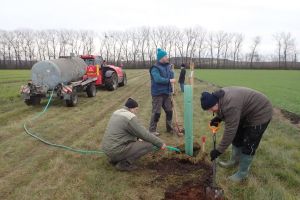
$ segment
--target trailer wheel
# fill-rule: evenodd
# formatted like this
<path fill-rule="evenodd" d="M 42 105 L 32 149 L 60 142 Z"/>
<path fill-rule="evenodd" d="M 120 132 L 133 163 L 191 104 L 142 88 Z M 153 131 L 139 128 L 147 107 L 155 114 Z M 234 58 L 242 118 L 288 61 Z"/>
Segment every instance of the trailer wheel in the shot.
<path fill-rule="evenodd" d="M 73 90 L 72 94 L 71 95 L 69 100 L 65 100 L 66 105 L 67 107 L 71 107 L 75 106 L 78 102 L 78 96 L 76 90 Z"/>
<path fill-rule="evenodd" d="M 33 106 L 40 105 L 41 99 L 41 97 L 39 96 L 30 96 L 30 99 L 26 99 L 24 100 L 25 104 L 29 106 L 32 105 Z"/>
<path fill-rule="evenodd" d="M 114 73 L 116 72 L 112 73 L 111 77 L 105 79 L 105 85 L 108 90 L 112 91 L 117 89 L 118 85 L 118 77 L 116 73 Z"/>
<path fill-rule="evenodd" d="M 125 72 L 124 71 L 123 78 L 123 79 L 121 83 L 119 83 L 120 88 L 121 87 L 126 85 L 127 83 L 127 77 Z"/>
<path fill-rule="evenodd" d="M 87 86 L 86 91 L 88 97 L 95 97 L 96 95 L 96 87 L 94 83 L 91 83 L 91 84 Z"/>

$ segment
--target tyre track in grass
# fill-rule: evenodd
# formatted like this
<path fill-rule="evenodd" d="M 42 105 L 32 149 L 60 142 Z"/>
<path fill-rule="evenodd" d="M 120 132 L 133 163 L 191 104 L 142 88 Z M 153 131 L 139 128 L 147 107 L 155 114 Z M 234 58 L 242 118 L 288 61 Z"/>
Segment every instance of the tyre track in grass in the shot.
<path fill-rule="evenodd" d="M 47 113 L 47 119 L 50 124 L 51 120 L 60 117 L 64 119 L 71 115 L 75 111 L 76 112 L 82 108 L 86 113 L 86 107 L 91 104 L 93 105 L 102 106 L 97 104 L 100 102 L 98 101 L 99 97 L 102 102 L 104 98 L 104 103 L 99 103 L 103 105 L 111 94 L 116 94 L 120 90 L 127 88 L 129 86 L 124 86 L 126 87 L 119 88 L 115 91 L 109 92 L 111 91 L 106 91 L 102 90 L 98 91 L 96 98 L 93 102 L 93 98 L 87 98 L 84 93 L 80 93 L 80 98 L 79 103 L 77 107 L 71 108 L 65 107 L 64 102 L 60 101 L 62 100 L 55 99 L 51 102 L 50 109 Z M 10 113 L 9 116 L 5 115 L 0 117 L 6 118 L 14 116 L 18 119 L 10 119 L 11 122 L 4 126 L 0 132 L 2 143 L 6 140 L 16 136 L 16 135 L 10 132 L 11 128 L 10 128 L 12 123 L 14 124 L 18 123 L 22 124 L 25 122 L 22 120 L 32 118 L 36 113 L 41 111 L 42 106 L 38 107 L 27 107 L 24 103 L 23 105 L 24 107 L 20 106 L 23 104 L 19 104 L 21 112 L 18 110 L 13 111 L 14 114 Z M 129 84 L 133 82 L 138 78 L 145 76 L 148 73 L 143 73 L 136 76 L 137 72 L 133 71 L 134 73 L 129 75 L 134 77 L 129 79 L 128 82 Z M 7 131 L 5 127 L 9 127 Z M 43 106 L 44 106 L 46 102 L 45 100 Z M 37 123 L 40 121 L 36 121 Z"/>
<path fill-rule="evenodd" d="M 42 145 L 38 145 L 40 146 L 35 146 L 30 149 L 26 149 L 27 152 L 29 152 L 29 155 L 25 155 L 27 158 L 28 156 L 31 157 L 24 160 L 21 160 L 21 163 L 20 162 L 20 160 L 18 160 L 19 165 L 14 167 L 16 167 L 16 169 L 11 172 L 12 173 L 7 174 L 1 179 L 4 180 L 4 178 L 8 179 L 10 178 L 10 174 L 18 174 L 19 170 L 20 172 L 24 171 L 24 168 L 18 168 L 25 165 L 27 165 L 22 163 L 27 163 L 28 160 L 32 160 L 34 156 L 39 156 L 40 152 L 41 151 L 37 151 L 38 149 L 43 150 L 43 148 L 46 146 Z M 42 164 L 47 160 L 49 160 L 49 153 L 51 155 L 50 157 L 52 157 L 56 155 L 55 151 L 47 151 L 47 155 L 44 154 L 45 156 L 41 157 L 37 160 L 35 160 L 36 166 L 38 166 Z M 120 100 L 116 102 L 108 108 L 102 111 L 102 113 L 106 113 L 110 110 L 113 110 L 118 104 L 123 102 L 123 100 Z M 76 138 L 77 134 L 71 134 L 73 135 L 69 135 L 69 137 L 62 138 L 63 140 L 63 142 L 70 141 L 74 140 L 74 135 Z M 137 88 L 139 88 L 137 91 L 136 87 L 134 88 L 133 88 L 129 94 L 132 95 L 135 93 L 137 93 L 143 89 L 142 87 L 138 87 L 140 85 L 137 85 Z M 33 168 L 29 166 L 25 171 L 31 171 L 29 170 Z M 147 80 L 143 83 L 145 83 L 149 80 Z M 102 118 L 103 121 L 106 118 Z M 83 130 L 79 130 L 79 134 L 81 131 Z M 27 180 L 28 183 L 31 180 Z M 99 120 L 94 120 L 97 121 Z"/>
<path fill-rule="evenodd" d="M 52 112 L 52 116 L 50 115 L 45 115 L 45 117 L 40 120 L 36 121 L 37 124 L 43 128 L 43 132 L 47 132 L 47 127 L 43 127 L 44 123 L 43 125 L 43 120 L 46 120 L 46 125 L 54 123 L 59 127 L 65 123 L 64 120 L 67 116 L 73 113 L 72 109 L 68 108 L 65 108 L 70 112 L 64 112 L 64 114 L 57 115 L 56 111 Z M 86 104 L 90 104 L 90 110 L 86 105 L 84 109 L 82 109 L 80 114 L 88 113 L 90 114 L 97 106 L 97 101 L 96 101 L 92 104 L 88 101 L 84 103 Z M 121 93 L 117 91 L 114 93 L 106 93 L 106 97 L 100 96 L 100 98 L 104 98 L 108 100 L 106 101 L 109 101 L 109 98 L 107 96 L 115 95 L 119 95 L 122 96 L 123 94 L 124 93 L 120 94 Z M 88 114 L 88 116 L 85 120 L 85 122 L 88 122 L 89 120 L 93 120 L 95 121 L 97 119 L 90 117 Z M 99 113 L 99 115 L 103 114 L 103 116 L 106 112 L 106 109 L 103 110 L 103 111 Z M 133 88 L 129 91 L 132 93 L 132 92 L 136 92 L 136 88 Z M 121 104 L 123 100 L 119 101 L 114 104 L 111 105 L 113 106 L 121 102 Z M 60 139 L 54 134 L 54 135 L 52 134 L 56 139 Z M 5 144 L 4 140 L 3 142 L 2 140 L 2 144 Z M 22 137 L 24 135 L 20 135 L 21 138 Z M 106 104 L 107 105 L 105 101 L 104 104 Z M 51 129 L 51 125 L 49 128 Z M 69 119 L 71 119 L 70 116 Z"/>
<path fill-rule="evenodd" d="M 25 102 L 24 104 L 20 97 L 20 101 L 22 101 L 22 103 L 19 103 L 13 104 L 13 110 L 9 110 L 2 113 L 4 114 L 1 113 L 0 120 L 0 125 L 7 125 L 5 124 L 1 124 L 2 119 L 14 117 L 18 117 L 17 116 L 20 118 L 24 117 L 28 114 L 32 114 L 45 105 L 47 101 L 46 99 L 43 99 L 43 106 L 38 106 L 33 108 L 32 106 L 28 107 L 29 106 L 25 106 Z M 127 81 L 133 81 L 141 76 L 143 76 L 147 74 L 148 73 L 142 73 L 134 71 L 132 72 L 131 72 L 130 76 L 135 76 Z M 54 99 L 53 102 L 58 105 L 55 106 L 63 105 L 64 107 L 64 102 L 60 100 Z M 79 93 L 80 97 L 86 97 L 86 99 L 90 99 L 91 98 L 87 98 L 85 94 L 84 96 L 83 93 Z M 102 93 L 103 89 L 102 90 L 98 90 L 99 93 Z M 82 101 L 81 98 L 80 100 L 79 98 L 79 105 Z M 88 103 L 87 101 L 86 103 Z M 16 106 L 18 107 L 15 107 Z M 26 112 L 27 111 L 29 112 Z"/>
<path fill-rule="evenodd" d="M 40 161 L 43 162 L 44 162 L 44 160 Z"/>

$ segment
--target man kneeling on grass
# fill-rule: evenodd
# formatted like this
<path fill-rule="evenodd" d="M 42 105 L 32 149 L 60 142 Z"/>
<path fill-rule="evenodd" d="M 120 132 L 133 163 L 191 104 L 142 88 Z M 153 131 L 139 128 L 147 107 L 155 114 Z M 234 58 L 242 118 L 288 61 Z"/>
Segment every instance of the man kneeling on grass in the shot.
<path fill-rule="evenodd" d="M 123 171 L 132 171 L 138 168 L 134 163 L 137 159 L 150 152 L 153 151 L 154 147 L 155 146 L 163 150 L 166 148 L 166 144 L 159 138 L 150 133 L 147 129 L 140 124 L 136 116 L 138 109 L 138 104 L 134 99 L 129 98 L 125 104 L 125 107 L 114 112 L 110 119 L 101 144 L 102 149 L 104 152 L 110 159 L 110 163 L 116 167 L 116 169 Z"/>
<path fill-rule="evenodd" d="M 270 102 L 265 95 L 257 91 L 248 88 L 240 87 L 226 87 L 213 93 L 203 92 L 201 98 L 201 105 L 204 110 L 208 110 L 218 115 L 210 121 L 210 125 L 215 126 L 223 120 L 225 123 L 225 130 L 221 141 L 216 150 L 212 150 L 210 154 L 213 161 L 226 150 L 228 146 L 232 143 L 231 159 L 227 162 L 218 162 L 222 167 L 227 168 L 232 167 L 239 163 L 239 170 L 233 175 L 228 178 L 235 182 L 239 182 L 247 177 L 250 166 L 263 134 L 265 131 L 272 117 L 273 108 Z"/>

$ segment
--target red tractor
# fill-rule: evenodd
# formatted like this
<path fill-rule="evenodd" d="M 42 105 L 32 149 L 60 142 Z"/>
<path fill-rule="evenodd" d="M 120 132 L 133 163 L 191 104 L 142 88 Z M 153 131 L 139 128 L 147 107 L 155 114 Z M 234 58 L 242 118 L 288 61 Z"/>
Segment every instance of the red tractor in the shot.
<path fill-rule="evenodd" d="M 127 79 L 126 74 L 122 68 L 120 67 L 105 64 L 100 56 L 90 55 L 83 55 L 79 57 L 84 60 L 87 65 L 86 73 L 83 78 L 85 79 L 90 78 L 96 77 L 97 79 L 95 83 L 96 86 L 103 86 L 109 90 L 111 91 L 115 90 L 119 86 L 123 86 L 127 84 Z"/>

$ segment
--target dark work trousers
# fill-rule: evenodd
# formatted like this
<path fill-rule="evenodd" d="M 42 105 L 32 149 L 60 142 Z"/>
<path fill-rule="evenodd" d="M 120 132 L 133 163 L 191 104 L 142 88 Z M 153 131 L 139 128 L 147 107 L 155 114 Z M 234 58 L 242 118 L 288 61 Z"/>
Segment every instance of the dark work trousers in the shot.
<path fill-rule="evenodd" d="M 182 83 L 179 83 L 180 85 L 181 92 L 184 93 L 184 85 L 186 84 Z"/>
<path fill-rule="evenodd" d="M 237 133 L 232 143 L 233 145 L 237 147 L 241 147 L 242 153 L 247 155 L 251 155 L 251 156 L 255 155 L 256 150 L 258 147 L 261 140 L 263 134 L 268 126 L 269 122 L 259 125 L 255 126 L 249 126 L 243 127 L 243 122 L 240 122 L 239 129 L 238 127 Z"/>
<path fill-rule="evenodd" d="M 110 158 L 111 162 L 117 163 L 118 162 L 126 160 L 127 161 L 132 164 L 138 159 L 148 153 L 153 151 L 154 147 L 151 143 L 143 141 L 135 141 L 137 142 L 132 142 L 127 145 L 129 146 L 128 150 L 116 156 Z"/>
<path fill-rule="evenodd" d="M 157 128 L 157 124 L 159 121 L 161 113 L 161 108 L 163 108 L 166 114 L 166 126 L 167 132 L 171 132 L 173 130 L 172 125 L 172 114 L 173 116 L 172 103 L 171 96 L 166 94 L 162 94 L 164 95 L 154 96 L 152 96 L 152 112 L 149 130 L 151 132 L 156 132 Z"/>

